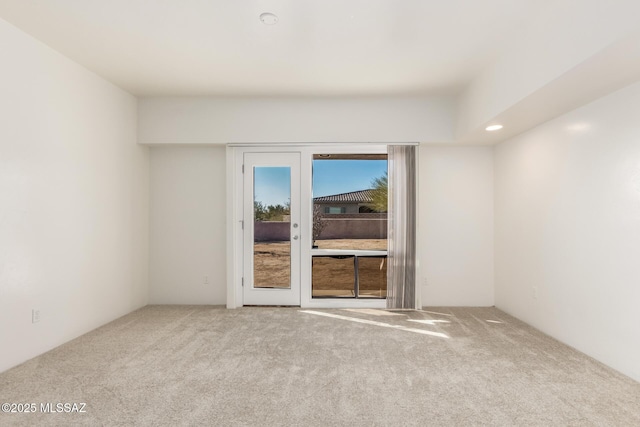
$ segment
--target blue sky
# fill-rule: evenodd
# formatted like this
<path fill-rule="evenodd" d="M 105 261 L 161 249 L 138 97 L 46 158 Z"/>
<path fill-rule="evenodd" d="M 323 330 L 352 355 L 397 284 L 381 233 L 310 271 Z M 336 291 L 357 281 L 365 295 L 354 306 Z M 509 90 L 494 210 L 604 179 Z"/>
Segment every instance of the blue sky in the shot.
<path fill-rule="evenodd" d="M 313 196 L 316 197 L 355 191 L 371 188 L 371 182 L 376 178 L 382 176 L 387 169 L 387 160 L 313 160 Z M 267 205 L 285 204 L 289 199 L 290 180 L 289 167 L 256 167 L 254 172 L 255 186 L 255 200 L 260 201 Z"/>
<path fill-rule="evenodd" d="M 317 197 L 367 189 L 371 188 L 371 182 L 376 178 L 382 176 L 387 169 L 387 160 L 314 160 L 313 165 L 313 196 Z"/>
<path fill-rule="evenodd" d="M 254 172 L 254 201 L 260 201 L 266 205 L 284 205 L 289 201 L 290 195 L 290 169 L 287 167 L 255 167 Z"/>

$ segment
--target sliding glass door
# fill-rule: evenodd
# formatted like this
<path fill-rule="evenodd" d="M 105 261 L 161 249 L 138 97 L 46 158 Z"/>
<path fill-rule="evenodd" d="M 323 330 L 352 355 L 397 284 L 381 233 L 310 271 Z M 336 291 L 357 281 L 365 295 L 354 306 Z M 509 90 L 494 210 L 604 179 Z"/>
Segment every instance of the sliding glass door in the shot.
<path fill-rule="evenodd" d="M 387 267 L 387 154 L 374 154 L 327 153 L 313 155 L 313 176 L 312 180 L 313 204 L 313 245 L 311 253 L 312 271 L 312 298 L 377 298 L 382 299 L 386 298 Z"/>

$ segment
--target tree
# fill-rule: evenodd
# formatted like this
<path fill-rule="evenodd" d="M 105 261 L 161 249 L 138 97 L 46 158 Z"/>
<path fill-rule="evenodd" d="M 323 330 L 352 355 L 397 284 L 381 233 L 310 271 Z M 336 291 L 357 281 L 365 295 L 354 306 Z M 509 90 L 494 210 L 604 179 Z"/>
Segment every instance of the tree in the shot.
<path fill-rule="evenodd" d="M 266 205 L 259 201 L 254 201 L 254 221 L 283 221 L 283 217 L 290 214 L 290 205 L 288 201 L 284 206 L 280 204 L 274 205 Z"/>
<path fill-rule="evenodd" d="M 388 175 L 386 170 L 383 175 L 379 177 L 374 179 L 371 184 L 372 186 L 372 202 L 370 206 L 373 211 L 383 213 L 388 211 Z"/>
<path fill-rule="evenodd" d="M 262 202 L 258 201 L 254 201 L 254 220 L 257 221 L 265 221 L 267 217 L 267 209 L 265 205 Z"/>
<path fill-rule="evenodd" d="M 313 210 L 313 216 L 312 231 L 313 245 L 315 245 L 315 241 L 318 239 L 321 233 L 327 224 L 325 217 L 324 219 L 324 214 L 321 210 L 320 206 L 314 203 Z"/>

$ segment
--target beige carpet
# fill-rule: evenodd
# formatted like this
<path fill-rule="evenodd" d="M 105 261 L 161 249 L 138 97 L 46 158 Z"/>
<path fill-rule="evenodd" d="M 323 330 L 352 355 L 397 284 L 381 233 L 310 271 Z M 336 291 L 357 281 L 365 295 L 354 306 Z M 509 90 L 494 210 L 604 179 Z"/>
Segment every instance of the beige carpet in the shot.
<path fill-rule="evenodd" d="M 640 384 L 492 308 L 435 308 L 420 312 L 394 313 L 371 310 L 304 310 L 289 308 L 247 308 L 232 310 L 202 306 L 148 306 L 0 375 L 0 402 L 37 403 L 38 411 L 27 414 L 0 413 L 0 425 L 245 425 L 352 426 L 463 425 L 547 426 L 640 426 Z M 40 403 L 86 403 L 85 413 L 41 413 Z"/>

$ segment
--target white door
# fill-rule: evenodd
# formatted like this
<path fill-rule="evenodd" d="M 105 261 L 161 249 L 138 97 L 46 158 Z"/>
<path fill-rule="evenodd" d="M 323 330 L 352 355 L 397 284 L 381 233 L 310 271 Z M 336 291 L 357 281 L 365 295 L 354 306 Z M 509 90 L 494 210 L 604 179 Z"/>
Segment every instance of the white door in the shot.
<path fill-rule="evenodd" d="M 243 166 L 243 251 L 243 305 L 300 305 L 300 240 L 300 153 L 244 153 Z"/>

